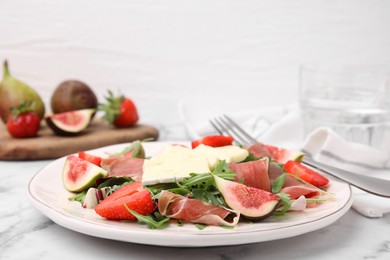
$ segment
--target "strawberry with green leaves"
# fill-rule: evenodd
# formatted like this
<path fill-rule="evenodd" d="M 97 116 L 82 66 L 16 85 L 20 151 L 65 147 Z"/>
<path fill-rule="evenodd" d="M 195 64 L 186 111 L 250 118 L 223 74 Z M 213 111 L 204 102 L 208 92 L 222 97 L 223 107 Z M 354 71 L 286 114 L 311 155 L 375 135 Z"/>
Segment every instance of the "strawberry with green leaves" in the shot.
<path fill-rule="evenodd" d="M 34 112 L 35 103 L 31 103 L 21 102 L 19 106 L 11 110 L 12 116 L 8 119 L 7 124 L 7 129 L 11 136 L 18 138 L 24 138 L 33 137 L 37 136 L 37 134 L 40 128 L 40 124 L 41 118 Z"/>
<path fill-rule="evenodd" d="M 108 95 L 106 98 L 107 104 L 99 104 L 99 110 L 105 112 L 103 119 L 107 120 L 111 124 L 117 127 L 127 127 L 132 126 L 136 124 L 139 118 L 137 108 L 132 100 L 122 95 L 115 97 L 111 91 L 108 91 Z"/>

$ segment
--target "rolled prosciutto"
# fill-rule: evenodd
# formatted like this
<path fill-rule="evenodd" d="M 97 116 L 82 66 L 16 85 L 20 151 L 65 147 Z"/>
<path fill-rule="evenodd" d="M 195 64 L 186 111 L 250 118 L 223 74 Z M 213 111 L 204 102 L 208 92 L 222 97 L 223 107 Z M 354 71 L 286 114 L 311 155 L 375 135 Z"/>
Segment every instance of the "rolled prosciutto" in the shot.
<path fill-rule="evenodd" d="M 218 226 L 235 226 L 238 222 L 240 217 L 240 213 L 223 207 L 210 204 L 199 200 L 187 198 L 187 197 L 164 190 L 161 193 L 158 199 L 158 209 L 160 213 L 165 216 L 177 219 L 185 220 L 193 223 L 197 223 Z"/>

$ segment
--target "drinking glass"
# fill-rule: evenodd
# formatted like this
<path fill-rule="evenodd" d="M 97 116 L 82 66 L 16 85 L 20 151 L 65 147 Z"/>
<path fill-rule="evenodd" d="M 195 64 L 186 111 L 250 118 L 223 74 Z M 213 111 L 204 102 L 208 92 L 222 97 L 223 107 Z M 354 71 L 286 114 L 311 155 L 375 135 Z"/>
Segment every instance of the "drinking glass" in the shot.
<path fill-rule="evenodd" d="M 301 111 L 304 124 L 305 133 L 307 134 L 319 127 L 324 126 L 330 127 L 342 136 L 348 141 L 365 144 L 385 151 L 390 152 L 390 73 L 384 68 L 353 65 L 337 65 L 303 64 L 300 68 L 300 90 L 299 94 Z"/>

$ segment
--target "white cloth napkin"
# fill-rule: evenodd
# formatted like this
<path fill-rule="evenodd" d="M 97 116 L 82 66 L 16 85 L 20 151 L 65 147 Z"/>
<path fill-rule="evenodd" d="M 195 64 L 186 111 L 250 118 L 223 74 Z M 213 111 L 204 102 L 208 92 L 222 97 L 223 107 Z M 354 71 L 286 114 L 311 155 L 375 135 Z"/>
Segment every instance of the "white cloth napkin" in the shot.
<path fill-rule="evenodd" d="M 301 149 L 313 157 L 317 161 L 357 173 L 364 174 L 368 174 L 379 178 L 390 179 L 390 154 L 375 149 L 365 145 L 348 142 L 329 128 L 319 128 L 305 138 L 303 128 L 302 118 L 296 105 L 287 105 L 284 107 L 276 107 L 243 112 L 232 114 L 228 114 L 247 131 L 262 142 L 292 149 Z M 352 207 L 356 211 L 366 217 L 374 218 L 383 216 L 383 214 L 390 213 L 390 199 L 383 198 L 369 194 L 356 188 L 353 188 L 354 201 Z M 180 113 L 190 139 L 195 139 L 208 134 L 216 133 L 208 122 L 208 117 L 202 122 L 192 122 L 186 116 L 183 106 Z"/>
<path fill-rule="evenodd" d="M 329 128 L 324 127 L 317 129 L 308 136 L 302 148 L 303 152 L 310 154 L 316 161 L 323 162 L 330 165 L 362 174 L 369 174 L 373 170 L 382 170 L 387 168 L 390 172 L 390 156 L 386 153 L 362 144 L 348 142 L 342 137 Z"/>
<path fill-rule="evenodd" d="M 355 210 L 362 215 L 371 218 L 379 218 L 383 216 L 385 214 L 390 213 L 390 199 L 385 198 L 372 195 L 369 194 L 356 189 L 353 189 L 354 201 L 352 206 L 354 210 Z"/>
<path fill-rule="evenodd" d="M 329 128 L 320 128 L 309 134 L 302 147 L 303 151 L 311 155 L 316 161 L 361 174 L 372 175 L 370 176 L 386 179 L 390 179 L 390 155 L 384 152 L 375 149 L 365 145 L 348 142 L 339 135 Z M 372 218 L 382 217 L 383 214 L 390 213 L 390 200 L 382 197 L 375 196 L 353 187 L 354 200 L 352 208 L 362 215 Z"/>

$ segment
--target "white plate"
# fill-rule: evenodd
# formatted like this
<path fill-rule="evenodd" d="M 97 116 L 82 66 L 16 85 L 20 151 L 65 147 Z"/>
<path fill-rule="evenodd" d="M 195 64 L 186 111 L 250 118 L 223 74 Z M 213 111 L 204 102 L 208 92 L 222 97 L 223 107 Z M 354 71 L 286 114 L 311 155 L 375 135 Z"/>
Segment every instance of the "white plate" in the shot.
<path fill-rule="evenodd" d="M 200 230 L 190 223 L 180 227 L 173 223 L 167 228 L 160 230 L 152 230 L 143 225 L 131 222 L 123 222 L 106 220 L 97 215 L 92 209 L 83 209 L 78 202 L 71 202 L 67 200 L 72 194 L 66 191 L 62 184 L 61 173 L 65 161 L 65 157 L 56 160 L 46 166 L 33 177 L 28 185 L 29 196 L 34 206 L 59 225 L 78 232 L 97 237 L 142 244 L 178 247 L 194 247 L 234 245 L 268 241 L 296 236 L 309 232 L 320 229 L 333 223 L 348 211 L 352 203 L 352 196 L 350 186 L 332 179 L 328 190 L 335 195 L 332 200 L 312 209 L 308 209 L 303 212 L 290 212 L 283 216 L 274 216 L 257 223 L 241 223 L 233 229 L 228 229 L 211 226 Z M 148 156 L 158 153 L 168 142 L 152 142 L 143 144 Z M 105 156 L 107 152 L 117 152 L 122 150 L 127 144 L 120 144 L 89 151 L 100 156 Z"/>

